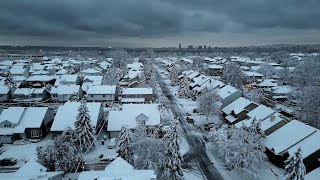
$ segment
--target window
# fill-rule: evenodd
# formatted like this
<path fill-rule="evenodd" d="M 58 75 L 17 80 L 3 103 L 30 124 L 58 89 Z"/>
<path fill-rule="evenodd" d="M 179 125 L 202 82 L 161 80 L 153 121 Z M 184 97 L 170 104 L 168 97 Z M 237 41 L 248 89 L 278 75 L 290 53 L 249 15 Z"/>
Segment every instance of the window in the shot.
<path fill-rule="evenodd" d="M 42 132 L 38 130 L 31 130 L 31 136 L 32 138 L 36 137 L 40 137 L 42 134 Z"/>
<path fill-rule="evenodd" d="M 94 95 L 91 95 L 91 97 L 94 97 Z"/>
<path fill-rule="evenodd" d="M 11 127 L 11 124 L 7 123 L 3 125 L 5 126 L 3 127 Z"/>

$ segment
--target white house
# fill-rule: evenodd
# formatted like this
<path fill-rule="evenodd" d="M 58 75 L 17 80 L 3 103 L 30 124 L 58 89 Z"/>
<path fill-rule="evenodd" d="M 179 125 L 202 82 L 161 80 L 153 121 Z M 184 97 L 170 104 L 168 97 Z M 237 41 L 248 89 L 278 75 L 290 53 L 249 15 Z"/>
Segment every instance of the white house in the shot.
<path fill-rule="evenodd" d="M 138 123 L 142 123 L 146 125 L 147 129 L 147 133 L 153 134 L 155 129 L 160 123 L 160 105 L 158 104 L 124 104 L 122 110 L 120 111 L 110 111 L 109 114 L 107 130 L 110 138 L 114 138 L 118 136 L 123 125 L 127 125 L 132 130 L 136 127 Z"/>
<path fill-rule="evenodd" d="M 10 88 L 6 86 L 0 86 L 0 102 L 4 102 L 9 100 L 10 98 Z"/>
<path fill-rule="evenodd" d="M 124 88 L 122 92 L 122 98 L 144 98 L 145 101 L 149 101 L 152 100 L 153 96 L 153 92 L 152 88 Z"/>
<path fill-rule="evenodd" d="M 82 98 L 83 94 L 83 92 L 80 86 L 81 85 L 60 85 L 57 87 L 52 87 L 51 91 L 50 92 L 52 101 L 57 102 L 64 102 L 68 101 L 68 98 L 70 94 L 75 94 L 76 92 L 79 96 L 79 98 Z"/>
<path fill-rule="evenodd" d="M 110 86 L 104 85 L 100 85 L 102 86 L 91 86 L 87 91 L 87 100 L 90 101 L 114 101 L 116 97 L 116 85 Z"/>
<path fill-rule="evenodd" d="M 46 135 L 48 126 L 53 119 L 53 111 L 47 107 L 9 107 L 8 109 L 4 109 L 0 116 L 0 135 L 3 143 L 11 143 L 15 140 L 24 138 L 31 139 L 37 139 L 42 138 Z"/>
<path fill-rule="evenodd" d="M 242 96 L 241 92 L 235 88 L 229 85 L 226 85 L 224 86 L 220 89 L 218 89 L 218 92 L 217 92 L 219 96 L 220 101 L 222 104 L 222 108 L 228 105 L 234 101 Z"/>
<path fill-rule="evenodd" d="M 79 102 L 66 102 L 65 104 L 59 107 L 57 112 L 50 130 L 52 132 L 53 136 L 54 137 L 59 134 L 60 134 L 65 130 L 70 127 L 72 129 L 74 129 L 74 124 L 76 120 L 78 113 L 79 115 L 78 108 L 79 108 L 81 103 Z M 92 125 L 98 128 L 103 119 L 104 114 L 103 113 L 103 108 L 101 103 L 91 102 L 87 102 L 86 105 L 88 109 Z"/>
<path fill-rule="evenodd" d="M 156 180 L 156 176 L 154 172 L 154 170 L 135 170 L 133 166 L 124 160 L 120 157 L 117 157 L 114 161 L 107 165 L 103 171 L 85 171 L 81 172 L 78 178 L 78 180 L 97 180 L 102 179 L 109 180 Z"/>

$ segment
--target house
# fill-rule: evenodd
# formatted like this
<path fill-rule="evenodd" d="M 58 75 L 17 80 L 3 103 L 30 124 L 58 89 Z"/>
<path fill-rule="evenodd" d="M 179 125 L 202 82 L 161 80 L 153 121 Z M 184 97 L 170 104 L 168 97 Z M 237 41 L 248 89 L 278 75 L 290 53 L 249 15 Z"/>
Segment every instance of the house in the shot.
<path fill-rule="evenodd" d="M 261 74 L 256 72 L 248 71 L 244 71 L 244 75 L 249 78 L 253 80 L 254 81 L 256 81 L 263 78 L 265 76 Z"/>
<path fill-rule="evenodd" d="M 224 85 L 220 90 L 219 88 L 217 93 L 219 97 L 219 101 L 223 104 L 222 105 L 221 107 L 223 108 L 231 103 L 242 96 L 241 92 L 239 91 L 235 88 L 229 85 Z"/>
<path fill-rule="evenodd" d="M 78 94 L 79 98 L 82 98 L 83 94 L 83 92 L 80 86 L 81 85 L 60 85 L 57 87 L 52 87 L 51 91 L 50 92 L 52 101 L 55 102 L 64 102 L 68 101 L 68 98 L 70 94 Z"/>
<path fill-rule="evenodd" d="M 1 143 L 11 143 L 16 140 L 21 139 L 41 139 L 49 132 L 47 131 L 51 124 L 54 115 L 52 110 L 47 107 L 9 107 L 8 109 L 4 109 L 0 116 L 0 129 Z"/>
<path fill-rule="evenodd" d="M 56 87 L 60 85 L 81 85 L 81 80 L 80 76 L 76 75 L 62 75 L 58 76 L 58 77 L 54 85 Z"/>
<path fill-rule="evenodd" d="M 258 89 L 259 88 L 273 88 L 278 86 L 278 82 L 277 84 L 276 80 L 272 79 L 266 79 L 264 80 L 260 83 L 256 85 Z"/>
<path fill-rule="evenodd" d="M 223 73 L 223 66 L 214 64 L 210 64 L 212 65 L 208 65 L 208 67 L 206 71 L 209 75 L 214 76 L 221 76 Z"/>
<path fill-rule="evenodd" d="M 0 86 L 0 102 L 4 102 L 9 101 L 10 97 L 10 88 L 6 86 Z"/>
<path fill-rule="evenodd" d="M 152 88 L 124 88 L 122 94 L 122 98 L 144 98 L 145 101 L 151 101 L 153 98 L 153 92 Z"/>
<path fill-rule="evenodd" d="M 259 105 L 259 106 L 255 108 L 246 115 L 251 118 L 256 118 L 258 120 L 263 120 L 270 116 L 271 115 L 277 112 L 272 109 L 264 105 Z"/>
<path fill-rule="evenodd" d="M 97 69 L 90 68 L 88 69 L 82 70 L 80 73 L 84 76 L 100 76 L 101 75 L 101 71 L 95 70 Z"/>
<path fill-rule="evenodd" d="M 282 127 L 275 131 L 269 135 L 264 139 L 264 143 L 267 149 L 266 153 L 271 161 L 272 162 L 282 167 L 284 163 L 288 156 L 293 154 L 296 149 L 300 147 L 302 148 L 302 152 L 305 151 L 302 155 L 304 159 L 304 163 L 308 171 L 315 166 L 319 166 L 319 162 L 315 162 L 320 158 L 319 153 L 319 130 L 315 128 L 296 120 L 293 120 L 288 123 Z"/>
<path fill-rule="evenodd" d="M 29 70 L 27 68 L 19 67 L 14 67 L 16 68 L 12 68 L 11 67 L 10 72 L 13 76 L 23 76 L 28 77 L 29 73 Z"/>
<path fill-rule="evenodd" d="M 248 118 L 247 113 L 251 111 L 258 106 L 256 103 L 252 102 L 249 100 L 242 97 L 240 97 L 222 109 L 223 115 L 224 113 L 225 118 L 229 123 L 234 124 L 239 122 L 247 118 Z"/>
<path fill-rule="evenodd" d="M 11 173 L 0 173 L 1 180 L 2 179 L 13 180 L 20 180 L 24 179 L 33 180 L 58 180 L 63 179 L 64 172 L 62 171 L 48 172 L 47 168 L 43 166 L 34 159 L 32 158 L 15 172 Z"/>
<path fill-rule="evenodd" d="M 45 86 L 49 84 L 53 85 L 55 84 L 56 78 L 55 76 L 41 75 L 34 75 L 36 76 L 32 76 L 26 79 L 27 84 L 25 85 L 28 87 L 40 88 Z"/>
<path fill-rule="evenodd" d="M 146 126 L 148 135 L 149 134 L 153 134 L 155 129 L 160 123 L 160 105 L 158 104 L 124 104 L 122 110 L 120 111 L 110 111 L 109 113 L 107 129 L 110 138 L 117 138 L 123 125 L 127 125 L 129 129 L 133 130 L 137 125 L 138 123 L 142 123 Z"/>
<path fill-rule="evenodd" d="M 62 133 L 65 129 L 69 128 L 74 129 L 74 124 L 77 118 L 78 113 L 79 115 L 78 108 L 79 108 L 81 103 L 79 102 L 67 102 L 63 105 L 59 107 L 50 130 L 52 132 L 52 136 L 54 137 Z M 101 123 L 103 123 L 103 117 L 104 117 L 102 104 L 101 103 L 93 102 L 87 102 L 86 105 L 88 109 L 91 121 L 93 126 L 97 129 L 99 128 Z"/>
<path fill-rule="evenodd" d="M 85 91 L 86 92 L 89 88 L 91 86 L 98 86 L 102 84 L 102 82 L 103 76 L 99 76 L 101 75 L 97 76 L 85 76 L 82 81 L 82 87 L 83 91 Z"/>
<path fill-rule="evenodd" d="M 116 89 L 116 85 L 109 86 L 105 85 L 100 85 L 102 86 L 91 86 L 87 91 L 87 100 L 90 101 L 113 101 L 115 100 L 117 96 Z"/>
<path fill-rule="evenodd" d="M 21 102 L 39 101 L 44 101 L 50 98 L 50 93 L 46 90 L 43 88 L 18 88 L 14 91 L 13 95 L 14 101 Z"/>
<path fill-rule="evenodd" d="M 81 172 L 78 178 L 78 180 L 91 180 L 110 179 L 115 180 L 119 179 L 124 180 L 156 180 L 156 176 L 154 170 L 137 170 L 130 164 L 124 160 L 120 157 L 117 157 L 117 158 L 108 165 L 107 165 L 103 171 L 85 171 Z"/>
<path fill-rule="evenodd" d="M 57 76 L 64 75 L 68 74 L 68 71 L 65 69 L 61 69 L 55 73 Z"/>
<path fill-rule="evenodd" d="M 267 136 L 274 132 L 288 123 L 287 122 L 279 113 L 274 113 L 276 114 L 271 115 L 268 117 L 262 120 L 261 121 L 261 129 L 264 133 Z M 250 127 L 252 124 L 254 120 L 254 118 L 250 118 L 246 120 L 241 121 L 243 122 L 238 122 L 236 125 L 236 127 L 239 127 L 244 125 L 248 127 Z"/>

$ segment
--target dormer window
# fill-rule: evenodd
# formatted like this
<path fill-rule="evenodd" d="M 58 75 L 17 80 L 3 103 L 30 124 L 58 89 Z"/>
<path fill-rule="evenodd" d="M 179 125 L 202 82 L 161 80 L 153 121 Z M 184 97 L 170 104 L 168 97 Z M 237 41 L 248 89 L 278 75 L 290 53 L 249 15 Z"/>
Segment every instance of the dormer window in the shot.
<path fill-rule="evenodd" d="M 11 124 L 7 123 L 3 125 L 5 126 L 3 127 L 11 127 Z"/>

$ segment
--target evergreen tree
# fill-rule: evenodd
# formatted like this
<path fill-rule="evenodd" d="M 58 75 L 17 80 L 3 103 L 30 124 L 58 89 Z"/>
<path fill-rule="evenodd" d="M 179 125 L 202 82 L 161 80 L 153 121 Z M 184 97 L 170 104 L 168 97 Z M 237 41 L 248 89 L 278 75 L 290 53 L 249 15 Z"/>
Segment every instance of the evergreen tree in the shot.
<path fill-rule="evenodd" d="M 285 162 L 286 165 L 285 168 L 286 173 L 285 178 L 287 180 L 303 180 L 306 173 L 306 169 L 303 163 L 303 159 L 301 153 L 301 148 L 298 148 L 297 152 L 295 152 L 295 154 L 287 159 Z"/>
<path fill-rule="evenodd" d="M 9 70 L 5 72 L 4 75 L 4 82 L 7 87 L 11 88 L 15 86 L 16 85 L 14 80 L 10 71 Z"/>
<path fill-rule="evenodd" d="M 89 147 L 90 149 L 91 144 L 93 144 L 96 138 L 96 134 L 94 126 L 91 123 L 90 117 L 88 109 L 84 100 L 83 99 L 80 106 L 78 109 L 78 114 L 77 119 L 74 124 L 75 128 L 75 132 L 77 135 L 79 139 L 82 151 L 83 150 L 88 150 Z"/>
<path fill-rule="evenodd" d="M 178 73 L 177 69 L 175 65 L 172 65 L 169 69 L 171 84 L 176 85 L 179 83 L 178 74 Z"/>
<path fill-rule="evenodd" d="M 132 143 L 132 134 L 130 130 L 126 125 L 123 125 L 118 138 L 119 143 L 119 147 L 117 151 L 119 156 L 121 157 L 128 162 L 128 163 L 133 164 L 134 159 L 133 161 Z"/>
<path fill-rule="evenodd" d="M 173 124 L 170 134 L 169 133 L 167 137 L 168 143 L 167 148 L 165 152 L 165 156 L 163 162 L 163 171 L 162 175 L 164 179 L 175 180 L 182 179 L 183 173 L 181 165 L 181 163 L 183 160 L 179 150 L 180 150 L 180 145 L 179 147 L 178 140 L 179 132 L 177 124 Z"/>
<path fill-rule="evenodd" d="M 73 102 L 79 102 L 80 101 L 79 94 L 77 93 L 72 93 L 74 94 L 69 94 L 68 97 L 68 101 Z"/>

